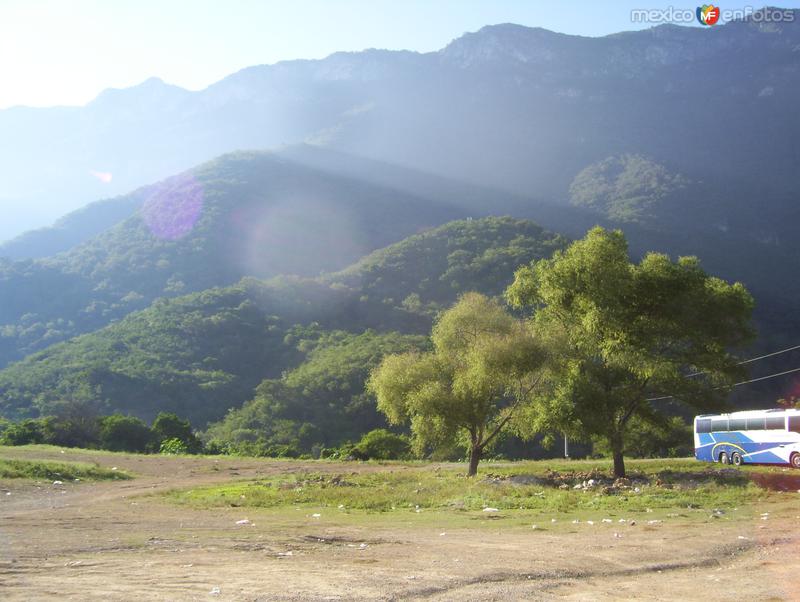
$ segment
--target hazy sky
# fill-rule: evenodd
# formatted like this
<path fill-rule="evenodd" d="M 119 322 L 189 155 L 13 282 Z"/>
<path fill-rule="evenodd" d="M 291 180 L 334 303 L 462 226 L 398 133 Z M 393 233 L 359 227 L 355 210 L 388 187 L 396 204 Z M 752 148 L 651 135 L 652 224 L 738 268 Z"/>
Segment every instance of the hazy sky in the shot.
<path fill-rule="evenodd" d="M 513 22 L 567 33 L 594 36 L 642 27 L 631 23 L 631 8 L 663 8 L 670 5 L 694 10 L 695 4 L 636 2 L 502 0 L 23 0 L 0 0 L 0 108 L 21 104 L 37 106 L 86 103 L 107 87 L 128 87 L 153 76 L 190 89 L 200 89 L 243 67 L 295 58 L 321 58 L 337 50 L 360 50 L 371 47 L 428 51 L 440 49 L 452 39 L 487 24 Z M 747 2 L 726 2 L 722 8 L 747 7 Z M 800 2 L 782 2 L 781 6 L 798 7 Z"/>

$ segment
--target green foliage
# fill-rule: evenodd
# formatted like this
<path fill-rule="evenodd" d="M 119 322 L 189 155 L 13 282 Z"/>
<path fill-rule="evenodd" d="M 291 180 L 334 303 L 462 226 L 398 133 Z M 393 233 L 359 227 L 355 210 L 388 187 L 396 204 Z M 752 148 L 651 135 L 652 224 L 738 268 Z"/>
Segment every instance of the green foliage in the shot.
<path fill-rule="evenodd" d="M 677 512 L 701 520 L 714 520 L 708 517 L 714 508 L 724 508 L 735 517 L 740 508 L 743 518 L 750 516 L 752 509 L 748 508 L 774 496 L 757 485 L 753 475 L 767 476 L 780 472 L 777 468 L 748 467 L 735 472 L 716 470 L 703 463 L 685 459 L 665 460 L 635 460 L 631 462 L 638 493 L 634 488 L 604 495 L 600 486 L 588 491 L 572 489 L 589 475 L 610 484 L 613 480 L 607 461 L 524 462 L 492 467 L 492 474 L 484 479 L 466 479 L 462 472 L 451 468 L 407 465 L 356 474 L 300 473 L 276 476 L 258 481 L 201 487 L 169 493 L 173 501 L 205 508 L 252 507 L 290 510 L 294 514 L 297 507 L 320 513 L 326 521 L 344 513 L 376 512 L 399 515 L 402 520 L 425 520 L 424 512 L 437 512 L 434 521 L 440 526 L 446 516 L 463 516 L 473 527 L 476 519 L 491 518 L 481 511 L 489 506 L 501 510 L 503 516 L 529 516 L 525 523 L 539 522 L 542 529 L 576 528 L 569 519 L 594 520 L 594 529 L 608 529 L 608 538 L 618 528 L 617 517 L 662 521 Z M 610 516 L 616 517 L 613 524 L 603 525 L 601 520 Z M 558 484 L 568 484 L 567 489 L 560 489 Z"/>
<path fill-rule="evenodd" d="M 351 448 L 349 454 L 354 458 L 360 460 L 394 460 L 406 458 L 410 452 L 410 442 L 408 437 L 394 433 L 385 429 L 375 429 L 365 434 L 358 443 Z"/>
<path fill-rule="evenodd" d="M 363 389 L 370 371 L 386 354 L 427 347 L 424 337 L 369 331 L 356 335 L 340 331 L 326 332 L 313 329 L 296 329 L 289 338 L 307 353 L 307 360 L 296 368 L 285 373 L 282 378 L 265 380 L 257 389 L 255 398 L 239 409 L 231 410 L 223 421 L 211 426 L 204 435 L 207 440 L 233 445 L 237 450 L 246 442 L 262 450 L 258 455 L 274 455 L 277 446 L 287 446 L 283 455 L 311 453 L 316 446 L 335 447 L 348 440 L 357 440 L 363 433 L 386 424 L 376 410 L 374 397 Z"/>
<path fill-rule="evenodd" d="M 555 250 L 566 246 L 566 240 L 559 235 L 548 232 L 533 222 L 505 217 L 488 217 L 483 219 L 455 221 L 409 238 L 368 255 L 351 267 L 328 278 L 359 291 L 362 298 L 392 306 L 401 307 L 411 312 L 433 316 L 438 310 L 448 307 L 462 294 L 468 291 L 478 291 L 488 295 L 498 295 L 512 282 L 514 271 L 520 266 L 534 260 L 549 257 Z"/>
<path fill-rule="evenodd" d="M 201 443 L 194 433 L 189 421 L 180 418 L 173 413 L 161 412 L 153 422 L 151 429 L 154 441 L 163 453 L 164 443 L 178 441 L 182 446 L 185 451 L 173 453 L 196 453 L 200 451 Z"/>
<path fill-rule="evenodd" d="M 674 209 L 680 194 L 689 183 L 686 179 L 669 171 L 665 167 L 639 155 L 628 154 L 617 157 L 609 157 L 582 170 L 575 178 L 570 187 L 570 199 L 573 204 L 586 207 L 603 214 L 610 218 L 624 222 L 652 223 L 664 214 Z"/>
<path fill-rule="evenodd" d="M 119 414 L 115 414 L 101 418 L 100 423 L 99 444 L 102 449 L 113 451 L 145 452 L 153 437 L 153 432 L 148 425 L 138 418 Z"/>
<path fill-rule="evenodd" d="M 104 480 L 131 479 L 130 475 L 122 471 L 111 470 L 95 465 L 73 462 L 59 462 L 18 460 L 4 459 L 0 458 L 0 479 L 22 478 L 31 479 L 41 479 L 69 481 L 79 480 Z"/>
<path fill-rule="evenodd" d="M 39 444 L 45 442 L 45 435 L 41 420 L 28 419 L 17 423 L 13 423 L 7 426 L 0 437 L 0 445 L 6 445 L 15 446 L 31 444 Z"/>
<path fill-rule="evenodd" d="M 415 352 L 387 356 L 371 376 L 367 387 L 377 396 L 378 407 L 394 425 L 410 421 L 415 451 L 421 453 L 430 448 L 451 447 L 459 438 L 467 442 L 470 453 L 469 476 L 476 474 L 478 463 L 483 453 L 501 432 L 512 427 L 523 406 L 527 404 L 540 379 L 546 353 L 524 324 L 513 318 L 497 303 L 478 293 L 468 293 L 438 318 L 432 333 L 433 352 L 419 354 Z"/>
<path fill-rule="evenodd" d="M 169 301 L 159 301 L 152 306 L 100 331 L 54 346 L 0 372 L 0 411 L 11 417 L 56 413 L 63 400 L 87 404 L 102 414 L 118 411 L 152 419 L 161 410 L 180 412 L 201 423 L 221 417 L 229 406 L 243 403 L 263 378 L 278 374 L 299 354 L 283 342 L 287 328 L 279 320 L 257 305 L 261 300 L 255 286 L 243 286 L 212 290 Z"/>
<path fill-rule="evenodd" d="M 169 438 L 161 441 L 159 447 L 159 453 L 166 455 L 178 455 L 191 453 L 187 444 L 182 439 L 176 438 Z"/>
<path fill-rule="evenodd" d="M 0 414 L 17 419 L 54 413 L 61 400 L 87 403 L 100 413 L 122 412 L 150 420 L 161 410 L 179 413 L 198 425 L 222 418 L 228 409 L 241 407 L 263 380 L 278 380 L 283 372 L 299 366 L 311 347 L 302 339 L 313 339 L 326 330 L 342 330 L 359 333 L 367 329 L 421 333 L 429 331 L 434 311 L 450 305 L 460 290 L 473 289 L 497 294 L 510 282 L 519 263 L 546 256 L 564 244 L 562 238 L 547 232 L 528 221 L 507 218 L 456 221 L 371 254 L 350 270 L 313 280 L 293 277 L 275 278 L 265 282 L 246 279 L 233 286 L 158 301 L 101 330 L 50 347 L 0 371 Z M 372 422 L 363 430 L 346 435 L 354 440 L 381 422 Z M 66 282 L 57 286 L 66 293 L 69 289 Z M 21 275 L 21 287 L 30 279 Z"/>
<path fill-rule="evenodd" d="M 617 473 L 624 475 L 623 455 L 629 422 L 635 417 L 655 423 L 661 416 L 657 406 L 645 400 L 669 394 L 697 409 L 709 410 L 720 406 L 729 385 L 744 372 L 729 351 L 742 346 L 752 338 L 750 319 L 754 300 L 740 283 L 730 284 L 706 274 L 695 257 L 682 257 L 675 263 L 665 255 L 650 253 L 637 264 L 629 262 L 624 234 L 595 228 L 565 251 L 519 270 L 507 296 L 515 306 L 535 309 L 532 326 L 550 344 L 558 361 L 548 413 L 561 432 L 580 432 L 605 438 L 613 451 Z M 687 374 L 700 372 L 702 376 L 687 378 Z"/>
<path fill-rule="evenodd" d="M 677 416 L 673 416 L 656 424 L 635 417 L 630 421 L 626 435 L 625 448 L 627 455 L 636 458 L 670 458 L 690 456 L 694 454 L 693 433 L 692 426 L 688 424 L 681 418 Z M 592 453 L 611 457 L 613 451 L 609 445 L 608 440 L 601 437 L 595 437 Z"/>
<path fill-rule="evenodd" d="M 116 200 L 116 204 L 141 205 L 141 209 L 125 220 L 64 253 L 46 259 L 13 261 L 0 259 L 0 367 L 53 344 L 105 326 L 151 304 L 155 300 L 233 284 L 245 276 L 267 278 L 283 274 L 310 276 L 342 269 L 361 258 L 366 250 L 381 248 L 430 224 L 442 224 L 463 214 L 452 207 L 386 188 L 326 173 L 266 152 L 234 152 Z M 184 217 L 169 225 L 167 217 L 181 216 L 182 202 L 196 196 L 203 207 L 195 221 Z M 178 226 L 177 232 L 160 234 L 159 225 Z"/>

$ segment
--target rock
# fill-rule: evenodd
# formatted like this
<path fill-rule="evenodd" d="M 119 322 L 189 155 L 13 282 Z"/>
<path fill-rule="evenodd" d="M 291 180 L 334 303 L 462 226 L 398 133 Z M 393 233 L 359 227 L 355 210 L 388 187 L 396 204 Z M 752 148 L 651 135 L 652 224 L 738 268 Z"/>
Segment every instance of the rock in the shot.
<path fill-rule="evenodd" d="M 243 518 L 242 520 L 236 521 L 236 525 L 250 525 L 251 523 L 252 522 L 245 518 L 244 520 Z"/>
<path fill-rule="evenodd" d="M 63 482 L 59 480 L 52 481 L 54 486 L 58 486 L 63 485 Z"/>
<path fill-rule="evenodd" d="M 209 593 L 211 594 L 209 595 L 217 596 L 221 594 L 221 590 L 220 588 L 215 586 L 216 587 L 213 587 Z"/>
<path fill-rule="evenodd" d="M 483 509 L 483 512 L 490 513 L 495 513 L 499 512 L 499 509 L 490 507 L 487 507 Z"/>

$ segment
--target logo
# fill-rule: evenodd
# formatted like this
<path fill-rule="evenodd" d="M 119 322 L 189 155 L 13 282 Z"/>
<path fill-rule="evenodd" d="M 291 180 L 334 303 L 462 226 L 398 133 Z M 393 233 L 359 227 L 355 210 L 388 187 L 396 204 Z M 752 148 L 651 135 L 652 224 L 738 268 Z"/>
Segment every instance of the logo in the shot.
<path fill-rule="evenodd" d="M 696 14 L 697 20 L 702 24 L 708 26 L 712 26 L 718 22 L 720 17 L 720 8 L 713 5 L 705 5 L 696 8 Z"/>

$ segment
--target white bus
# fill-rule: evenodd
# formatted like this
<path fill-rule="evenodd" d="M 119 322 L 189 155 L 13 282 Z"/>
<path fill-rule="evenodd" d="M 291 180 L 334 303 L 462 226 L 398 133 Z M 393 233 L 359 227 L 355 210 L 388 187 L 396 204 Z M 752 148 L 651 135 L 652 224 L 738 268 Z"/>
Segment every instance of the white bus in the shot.
<path fill-rule="evenodd" d="M 694 420 L 694 434 L 695 454 L 696 460 L 738 465 L 745 463 L 762 464 L 787 464 L 800 469 L 800 409 L 772 409 L 770 410 L 743 411 L 726 414 L 696 416 Z"/>

